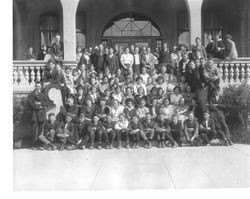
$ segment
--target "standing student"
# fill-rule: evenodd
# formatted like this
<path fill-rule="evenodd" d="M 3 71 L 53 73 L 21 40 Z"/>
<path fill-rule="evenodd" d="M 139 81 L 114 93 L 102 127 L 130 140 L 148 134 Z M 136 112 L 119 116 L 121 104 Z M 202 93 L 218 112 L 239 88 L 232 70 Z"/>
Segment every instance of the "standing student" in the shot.
<path fill-rule="evenodd" d="M 52 44 L 52 53 L 55 60 L 63 60 L 63 52 L 64 48 L 63 43 L 61 40 L 61 38 L 59 34 L 57 33 L 55 37 L 55 43 Z"/>
<path fill-rule="evenodd" d="M 115 125 L 115 129 L 117 137 L 118 145 L 118 147 L 116 148 L 120 149 L 121 147 L 121 136 L 124 135 L 125 137 L 126 144 L 125 148 L 128 149 L 130 148 L 129 143 L 129 138 L 128 131 L 129 131 L 128 127 L 129 123 L 127 119 L 126 118 L 125 113 L 124 115 L 123 113 L 119 115 L 119 119 L 118 121 Z"/>
<path fill-rule="evenodd" d="M 32 129 L 32 140 L 34 146 L 37 143 L 38 137 L 42 132 L 44 123 L 46 119 L 46 115 L 47 101 L 45 96 L 44 93 L 41 92 L 42 87 L 41 83 L 37 82 L 35 85 L 35 89 L 28 95 L 28 102 L 31 107 L 32 113 L 32 124 L 33 122 Z"/>
<path fill-rule="evenodd" d="M 165 146 L 165 139 L 167 139 L 172 143 L 172 147 L 177 147 L 178 145 L 174 139 L 173 138 L 170 132 L 171 132 L 171 129 L 169 125 L 169 121 L 165 119 L 165 116 L 161 114 L 158 118 L 156 124 L 155 131 L 158 143 L 158 147 L 160 148 L 164 148 Z"/>
<path fill-rule="evenodd" d="M 44 129 L 40 135 L 39 136 L 39 140 L 43 143 L 44 143 L 47 149 L 50 150 L 55 150 L 56 148 L 56 146 L 54 144 L 55 140 L 55 136 L 56 132 L 60 127 L 60 122 L 58 121 L 56 121 L 55 115 L 54 113 L 50 113 L 48 116 L 48 120 L 46 121 L 44 125 Z"/>
<path fill-rule="evenodd" d="M 122 68 L 122 73 L 125 77 L 132 69 L 133 63 L 134 63 L 134 59 L 132 54 L 130 54 L 129 49 L 127 46 L 125 49 L 125 53 L 122 54 L 120 60 L 121 60 Z"/>
<path fill-rule="evenodd" d="M 133 72 L 138 75 L 140 74 L 141 68 L 141 54 L 139 52 L 139 47 L 135 47 L 135 53 L 133 55 L 134 59 Z"/>
<path fill-rule="evenodd" d="M 131 137 L 132 144 L 132 148 L 139 148 L 139 140 L 140 130 L 141 132 L 140 127 L 139 119 L 135 114 L 132 118 L 132 119 L 129 123 L 128 130 L 129 128 L 129 134 Z"/>
<path fill-rule="evenodd" d="M 145 142 L 146 142 L 145 147 L 147 148 L 151 148 L 152 145 L 151 142 L 153 138 L 154 137 L 156 124 L 155 123 L 152 119 L 150 113 L 147 113 L 145 118 L 142 119 L 140 123 L 141 124 L 140 128 L 141 130 L 140 135 Z"/>

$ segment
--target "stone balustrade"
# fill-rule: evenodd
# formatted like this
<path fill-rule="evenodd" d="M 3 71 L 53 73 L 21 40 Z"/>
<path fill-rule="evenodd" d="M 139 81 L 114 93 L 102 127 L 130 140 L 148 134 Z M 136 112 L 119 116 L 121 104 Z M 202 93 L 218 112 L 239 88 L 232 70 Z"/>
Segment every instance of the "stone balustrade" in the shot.
<path fill-rule="evenodd" d="M 44 69 L 46 66 L 47 62 L 43 61 L 39 61 L 19 60 L 14 60 L 13 63 L 13 92 L 17 94 L 23 94 L 28 93 L 33 90 L 34 90 L 35 82 L 38 81 L 42 81 L 43 77 Z M 63 65 L 64 67 L 68 66 L 72 68 L 76 68 L 76 62 L 64 61 L 63 60 Z"/>
<path fill-rule="evenodd" d="M 44 68 L 47 63 L 44 61 L 37 61 L 17 60 L 13 60 L 13 89 L 14 93 L 18 94 L 18 93 L 22 94 L 28 93 L 34 89 L 35 82 L 42 80 L 43 76 Z M 222 88 L 229 86 L 227 85 L 239 84 L 243 82 L 246 82 L 250 84 L 250 58 L 239 58 L 233 61 L 222 61 L 216 60 L 214 61 L 217 65 L 221 72 L 221 79 L 220 83 Z M 76 62 L 64 61 L 63 64 L 65 66 L 69 66 L 72 68 L 76 67 Z"/>

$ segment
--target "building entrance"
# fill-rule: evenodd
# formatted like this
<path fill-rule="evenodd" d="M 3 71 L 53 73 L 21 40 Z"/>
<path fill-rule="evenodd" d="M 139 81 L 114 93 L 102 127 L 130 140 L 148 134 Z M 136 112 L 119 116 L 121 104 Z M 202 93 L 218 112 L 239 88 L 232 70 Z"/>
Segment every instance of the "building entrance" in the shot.
<path fill-rule="evenodd" d="M 120 46 L 126 47 L 132 45 L 134 45 L 140 47 L 144 46 L 153 48 L 160 47 L 162 38 L 161 37 L 160 31 L 156 24 L 145 16 L 137 15 L 133 15 L 133 17 L 125 17 L 123 18 L 119 17 L 112 21 L 108 23 L 103 32 L 102 36 L 102 40 L 105 45 L 109 46 L 113 46 L 117 44 Z"/>

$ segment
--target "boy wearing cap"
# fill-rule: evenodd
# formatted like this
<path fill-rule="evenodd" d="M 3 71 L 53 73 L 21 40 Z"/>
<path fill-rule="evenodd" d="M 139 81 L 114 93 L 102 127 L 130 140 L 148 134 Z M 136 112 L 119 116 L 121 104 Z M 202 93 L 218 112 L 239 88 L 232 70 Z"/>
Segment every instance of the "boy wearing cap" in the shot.
<path fill-rule="evenodd" d="M 90 138 L 90 149 L 92 150 L 94 147 L 94 141 L 96 134 L 98 139 L 98 141 L 97 139 L 98 144 L 97 148 L 100 149 L 102 149 L 101 143 L 102 145 L 102 139 L 103 127 L 100 121 L 99 122 L 99 117 L 96 115 L 94 115 L 91 121 L 88 125 L 87 131 Z"/>
<path fill-rule="evenodd" d="M 60 122 L 56 121 L 55 115 L 54 113 L 50 113 L 48 116 L 48 120 L 46 121 L 44 125 L 44 129 L 42 133 L 39 136 L 39 140 L 43 143 L 44 143 L 47 149 L 50 150 L 55 150 L 56 148 L 57 147 L 53 144 L 55 140 L 54 139 L 56 131 L 60 128 Z"/>
<path fill-rule="evenodd" d="M 211 144 L 211 139 L 214 137 L 215 133 L 215 126 L 214 122 L 210 117 L 209 112 L 204 112 L 203 116 L 203 120 L 201 122 L 199 128 L 200 126 L 199 130 L 199 134 L 203 141 L 207 146 L 210 146 Z"/>

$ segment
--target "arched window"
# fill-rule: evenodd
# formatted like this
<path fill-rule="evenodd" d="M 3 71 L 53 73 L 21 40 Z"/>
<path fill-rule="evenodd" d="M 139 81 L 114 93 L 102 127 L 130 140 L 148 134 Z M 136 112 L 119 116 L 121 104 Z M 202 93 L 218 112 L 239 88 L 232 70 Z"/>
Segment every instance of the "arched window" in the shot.
<path fill-rule="evenodd" d="M 58 14 L 52 13 L 47 13 L 40 16 L 40 27 L 41 45 L 46 44 L 46 45 L 50 45 L 54 42 L 53 40 L 55 37 L 56 33 L 60 32 L 59 31 L 59 19 Z"/>
<path fill-rule="evenodd" d="M 153 25 L 151 21 L 142 19 L 130 18 L 124 18 L 113 22 L 107 26 L 103 33 L 103 37 L 123 37 L 123 36 L 127 37 L 154 36 L 159 37 L 160 35 L 160 33 L 158 29 Z"/>

